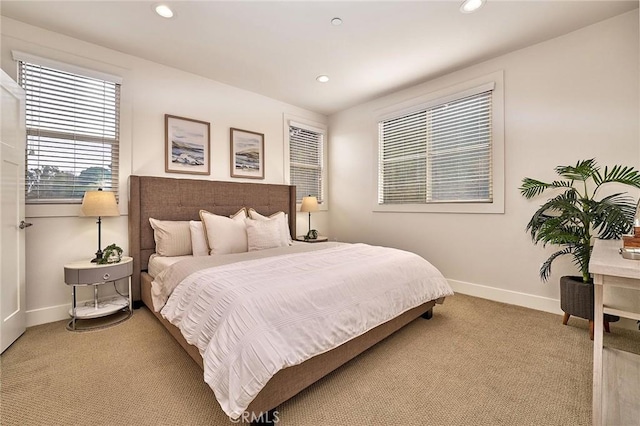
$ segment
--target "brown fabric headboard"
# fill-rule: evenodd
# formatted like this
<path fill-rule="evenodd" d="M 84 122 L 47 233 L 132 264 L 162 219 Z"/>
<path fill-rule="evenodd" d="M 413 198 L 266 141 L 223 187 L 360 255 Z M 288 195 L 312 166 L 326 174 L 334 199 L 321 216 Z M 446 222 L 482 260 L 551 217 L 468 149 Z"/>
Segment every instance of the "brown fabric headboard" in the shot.
<path fill-rule="evenodd" d="M 290 231 L 294 239 L 296 230 L 296 201 L 295 186 L 271 184 L 245 183 L 141 176 L 131 175 L 129 179 L 129 207 L 128 211 L 129 245 L 129 255 L 133 257 L 134 271 L 132 278 L 132 286 L 133 300 L 140 300 L 140 273 L 147 270 L 150 255 L 155 252 L 155 243 L 152 229 L 149 222 L 150 217 L 161 220 L 199 220 L 199 210 L 203 209 L 216 214 L 227 216 L 236 212 L 242 207 L 251 208 L 264 215 L 268 215 L 281 211 L 288 213 Z"/>

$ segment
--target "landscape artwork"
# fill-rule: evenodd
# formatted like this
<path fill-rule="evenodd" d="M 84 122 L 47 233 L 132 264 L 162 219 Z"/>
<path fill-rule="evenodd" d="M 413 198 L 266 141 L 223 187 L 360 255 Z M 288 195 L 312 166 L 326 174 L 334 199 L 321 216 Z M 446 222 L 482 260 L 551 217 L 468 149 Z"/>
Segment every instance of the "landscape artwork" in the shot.
<path fill-rule="evenodd" d="M 264 134 L 243 130 L 230 128 L 231 152 L 231 177 L 239 177 L 259 179 L 264 179 Z"/>
<path fill-rule="evenodd" d="M 165 171 L 173 173 L 203 174 L 210 175 L 210 123 L 166 114 L 165 117 Z"/>

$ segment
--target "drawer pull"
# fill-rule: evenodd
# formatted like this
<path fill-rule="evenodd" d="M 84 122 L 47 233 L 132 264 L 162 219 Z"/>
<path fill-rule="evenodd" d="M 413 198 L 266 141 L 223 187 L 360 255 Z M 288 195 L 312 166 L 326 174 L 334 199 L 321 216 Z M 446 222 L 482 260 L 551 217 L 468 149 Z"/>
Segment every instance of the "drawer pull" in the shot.
<path fill-rule="evenodd" d="M 105 273 L 103 276 L 103 278 L 105 281 L 109 279 L 110 275 L 109 273 Z"/>

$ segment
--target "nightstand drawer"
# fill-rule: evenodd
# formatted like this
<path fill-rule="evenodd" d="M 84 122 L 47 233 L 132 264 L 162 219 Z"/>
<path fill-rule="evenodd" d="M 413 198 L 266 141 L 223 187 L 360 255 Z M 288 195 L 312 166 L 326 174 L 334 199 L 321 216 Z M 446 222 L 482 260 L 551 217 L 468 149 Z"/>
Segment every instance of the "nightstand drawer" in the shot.
<path fill-rule="evenodd" d="M 133 262 L 130 260 L 124 260 L 116 264 L 96 265 L 92 265 L 88 267 L 64 267 L 65 277 L 65 283 L 69 285 L 88 284 L 119 280 L 131 276 L 133 272 Z"/>

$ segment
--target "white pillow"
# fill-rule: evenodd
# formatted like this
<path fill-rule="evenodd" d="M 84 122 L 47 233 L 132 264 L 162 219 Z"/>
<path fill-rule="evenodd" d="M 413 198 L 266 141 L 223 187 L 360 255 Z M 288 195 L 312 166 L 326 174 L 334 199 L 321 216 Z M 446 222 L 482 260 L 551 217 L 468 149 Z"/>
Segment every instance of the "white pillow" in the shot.
<path fill-rule="evenodd" d="M 254 251 L 278 247 L 288 245 L 288 241 L 283 243 L 280 231 L 280 223 L 275 220 L 255 220 L 247 218 L 245 221 L 248 244 L 248 251 Z"/>
<path fill-rule="evenodd" d="M 189 225 L 189 221 L 173 221 L 159 220 L 152 218 L 148 219 L 154 231 L 154 238 L 156 246 L 156 253 L 161 256 L 180 256 L 192 254 L 192 248 L 191 235 Z"/>
<path fill-rule="evenodd" d="M 206 256 L 210 253 L 207 244 L 206 235 L 201 221 L 190 221 L 189 224 L 191 237 L 192 247 L 192 251 L 194 256 Z"/>
<path fill-rule="evenodd" d="M 291 245 L 291 241 L 290 230 L 288 220 L 288 215 L 282 211 L 275 213 L 268 217 L 262 215 L 258 213 L 251 207 L 249 210 L 249 217 L 252 219 L 264 221 L 265 220 L 272 220 L 277 222 L 279 227 L 279 232 L 281 240 L 281 246 Z"/>
<path fill-rule="evenodd" d="M 205 210 L 200 210 L 200 215 L 203 225 L 206 237 L 210 255 L 248 252 L 247 234 L 244 220 L 246 217 L 246 210 L 242 209 L 230 218 L 229 217 L 216 215 Z"/>

